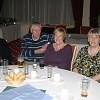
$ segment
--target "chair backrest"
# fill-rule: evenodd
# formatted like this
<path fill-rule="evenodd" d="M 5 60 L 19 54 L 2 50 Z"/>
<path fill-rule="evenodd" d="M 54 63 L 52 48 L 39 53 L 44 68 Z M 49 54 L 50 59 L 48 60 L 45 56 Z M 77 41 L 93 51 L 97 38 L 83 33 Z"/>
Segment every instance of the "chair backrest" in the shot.
<path fill-rule="evenodd" d="M 56 24 L 54 25 L 55 29 L 58 28 L 63 28 L 67 33 L 67 30 L 66 25 L 58 24 Z"/>
<path fill-rule="evenodd" d="M 77 51 L 77 46 L 72 44 L 71 43 L 72 49 L 72 54 L 73 52 L 72 58 L 70 70 L 72 71 L 72 67 L 75 59 L 76 49 Z"/>
<path fill-rule="evenodd" d="M 41 32 L 44 32 L 49 34 L 53 34 L 53 33 L 55 29 L 54 27 L 50 26 L 42 26 L 42 28 Z"/>
<path fill-rule="evenodd" d="M 91 28 L 92 30 L 92 27 L 88 26 L 80 26 L 80 34 L 87 34 L 88 33 Z"/>
<path fill-rule="evenodd" d="M 8 43 L 8 45 L 11 51 L 11 64 L 13 65 L 17 65 L 18 64 L 18 60 L 17 59 L 19 54 L 20 54 L 21 40 L 22 39 L 17 39 L 15 40 L 14 40 Z"/>

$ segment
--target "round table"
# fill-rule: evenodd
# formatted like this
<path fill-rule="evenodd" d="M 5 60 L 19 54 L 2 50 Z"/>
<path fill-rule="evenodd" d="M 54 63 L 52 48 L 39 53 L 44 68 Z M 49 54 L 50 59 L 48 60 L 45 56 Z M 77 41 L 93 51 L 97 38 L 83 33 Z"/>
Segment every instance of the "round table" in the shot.
<path fill-rule="evenodd" d="M 38 72 L 41 77 L 39 77 L 36 79 L 32 79 L 26 78 L 26 80 L 20 85 L 18 86 L 21 86 L 25 84 L 29 84 L 33 86 L 38 89 L 42 89 L 47 91 L 45 92 L 49 95 L 54 97 L 54 99 L 52 100 L 57 100 L 56 95 L 57 97 L 57 95 L 61 90 L 62 89 L 67 89 L 69 90 L 69 94 L 74 98 L 71 100 L 100 100 L 100 83 L 89 78 L 90 82 L 90 85 L 88 91 L 88 96 L 86 97 L 81 97 L 81 84 L 80 86 L 81 82 L 81 81 L 84 76 L 77 73 L 76 73 L 69 71 L 57 68 L 53 68 L 53 74 L 59 73 L 64 80 L 63 80 L 60 82 L 55 82 L 51 79 L 53 78 L 47 78 L 47 67 L 43 68 L 45 69 L 38 69 Z M 6 81 L 2 81 L 1 79 L 0 86 L 0 91 L 2 91 L 5 87 L 9 85 Z M 18 66 L 16 65 L 10 65 L 9 68 L 14 69 L 14 68 L 18 68 Z M 30 64 L 29 68 L 31 66 Z"/>

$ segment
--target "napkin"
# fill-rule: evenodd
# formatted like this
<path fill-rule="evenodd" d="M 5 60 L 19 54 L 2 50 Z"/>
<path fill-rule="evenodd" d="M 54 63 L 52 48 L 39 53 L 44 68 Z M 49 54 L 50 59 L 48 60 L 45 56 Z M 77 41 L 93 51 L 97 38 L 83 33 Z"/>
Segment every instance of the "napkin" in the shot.
<path fill-rule="evenodd" d="M 3 91 L 3 92 L 11 89 L 15 88 L 17 87 L 7 86 Z"/>
<path fill-rule="evenodd" d="M 2 92 L 6 91 L 10 89 L 16 88 L 17 87 L 7 86 Z M 47 90 L 40 89 L 41 91 L 45 93 L 46 91 Z"/>
<path fill-rule="evenodd" d="M 35 88 L 35 87 L 32 86 L 28 84 L 26 84 L 26 85 L 11 89 L 4 92 L 0 93 L 0 100 L 51 100 L 52 98 L 52 97 L 46 94 L 40 90 Z"/>

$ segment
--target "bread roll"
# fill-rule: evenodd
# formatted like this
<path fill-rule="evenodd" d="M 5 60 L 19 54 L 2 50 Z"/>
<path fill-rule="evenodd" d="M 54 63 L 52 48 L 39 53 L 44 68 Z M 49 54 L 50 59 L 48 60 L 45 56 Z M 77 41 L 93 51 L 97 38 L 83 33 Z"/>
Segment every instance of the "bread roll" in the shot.
<path fill-rule="evenodd" d="M 19 85 L 18 81 L 7 81 L 7 83 L 14 86 Z"/>
<path fill-rule="evenodd" d="M 25 79 L 26 77 L 26 75 L 25 74 L 21 75 L 19 78 L 18 76 L 18 81 L 21 81 Z"/>
<path fill-rule="evenodd" d="M 13 78 L 15 73 L 13 72 L 15 71 L 11 71 L 9 75 Z"/>
<path fill-rule="evenodd" d="M 10 75 L 6 75 L 5 78 L 6 81 L 14 81 L 12 77 Z"/>
<path fill-rule="evenodd" d="M 16 74 L 14 74 L 13 80 L 16 81 L 17 81 L 18 78 Z"/>
<path fill-rule="evenodd" d="M 25 73 L 22 72 L 18 72 L 17 75 L 17 77 L 19 77 Z"/>
<path fill-rule="evenodd" d="M 19 85 L 21 83 L 25 80 L 26 76 L 23 72 L 18 72 L 16 75 L 12 70 L 10 74 L 5 76 L 5 80 L 6 80 L 8 84 L 12 85 L 16 86 L 14 85 Z"/>
<path fill-rule="evenodd" d="M 12 84 L 13 81 L 9 81 L 8 79 L 7 83 L 11 85 L 13 85 L 13 82 Z"/>
<path fill-rule="evenodd" d="M 26 79 L 24 78 L 19 81 L 18 80 L 18 84 L 20 84 Z"/>

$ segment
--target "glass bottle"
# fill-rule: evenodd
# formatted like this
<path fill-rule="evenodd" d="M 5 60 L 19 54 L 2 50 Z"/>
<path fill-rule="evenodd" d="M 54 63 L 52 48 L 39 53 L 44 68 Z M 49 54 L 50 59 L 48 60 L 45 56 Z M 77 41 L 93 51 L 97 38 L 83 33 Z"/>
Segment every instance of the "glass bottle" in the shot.
<path fill-rule="evenodd" d="M 44 67 L 44 59 L 41 59 L 39 63 L 40 69 L 43 69 Z"/>
<path fill-rule="evenodd" d="M 37 71 L 37 63 L 36 59 L 34 59 L 33 64 L 33 70 L 36 71 Z"/>

